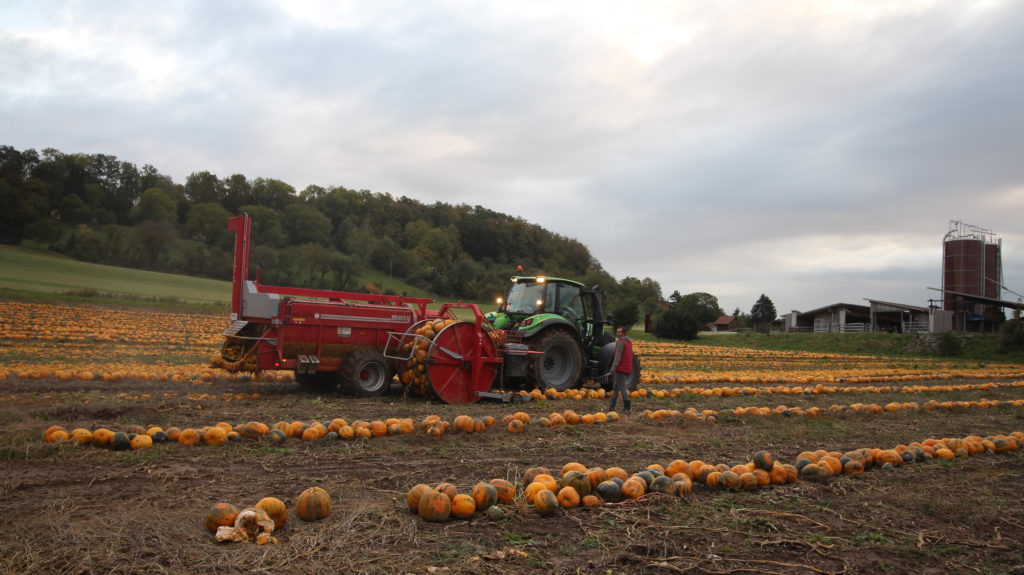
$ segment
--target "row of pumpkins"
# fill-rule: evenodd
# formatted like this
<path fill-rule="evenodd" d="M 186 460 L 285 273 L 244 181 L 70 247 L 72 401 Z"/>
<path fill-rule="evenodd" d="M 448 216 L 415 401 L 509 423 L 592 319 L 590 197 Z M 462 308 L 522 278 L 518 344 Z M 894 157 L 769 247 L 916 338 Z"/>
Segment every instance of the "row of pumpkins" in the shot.
<path fill-rule="evenodd" d="M 630 392 L 630 398 L 674 398 L 690 395 L 706 397 L 727 397 L 737 395 L 813 395 L 847 393 L 895 393 L 910 394 L 986 390 L 1004 387 L 1024 387 L 1024 381 L 1004 382 L 991 382 L 973 384 L 916 386 L 849 386 L 839 387 L 820 384 L 813 386 L 734 387 L 691 387 L 664 389 L 641 387 Z M 582 388 L 559 391 L 552 388 L 543 391 L 536 389 L 530 391 L 522 390 L 517 393 L 523 396 L 528 396 L 534 400 L 601 400 L 608 399 L 609 395 L 603 388 Z M 400 380 L 419 394 L 429 394 L 430 390 L 425 374 L 426 358 L 415 356 L 410 361 L 411 367 L 400 375 Z M 424 345 L 429 345 L 429 339 L 420 339 Z"/>
<path fill-rule="evenodd" d="M 541 516 L 550 516 L 560 509 L 579 507 L 598 507 L 606 504 L 638 499 L 651 492 L 681 497 L 691 495 L 695 483 L 711 489 L 752 490 L 769 485 L 791 483 L 798 480 L 817 481 L 843 474 L 857 476 L 874 467 L 886 470 L 905 464 L 937 458 L 947 460 L 984 453 L 1006 453 L 1018 450 L 1024 439 L 1024 431 L 1010 434 L 981 437 L 930 439 L 888 449 L 862 448 L 844 453 L 823 450 L 800 452 L 792 464 L 777 462 L 769 451 L 759 451 L 746 463 L 712 465 L 699 460 L 674 460 L 666 466 L 654 463 L 631 475 L 620 467 L 589 467 L 577 462 L 566 463 L 556 476 L 547 467 L 533 467 L 525 470 L 520 491 L 509 479 L 497 478 L 475 484 L 468 493 L 461 493 L 455 484 L 445 482 L 433 487 L 426 484 L 416 484 L 406 494 L 407 508 L 427 521 L 442 522 L 451 517 L 469 519 L 479 510 L 492 519 L 504 518 L 505 510 L 498 505 L 519 503 L 534 508 Z"/>
<path fill-rule="evenodd" d="M 328 422 L 281 421 L 271 427 L 256 421 L 236 425 L 220 422 L 213 426 L 181 429 L 177 427 L 163 428 L 156 425 L 148 428 L 138 425 L 131 425 L 119 432 L 104 428 L 93 430 L 83 428 L 69 429 L 60 425 L 49 426 L 43 433 L 43 440 L 49 443 L 72 442 L 83 445 L 93 445 L 120 450 L 151 448 L 156 443 L 175 442 L 185 445 L 217 445 L 242 439 L 269 441 L 273 443 L 283 442 L 290 438 L 299 438 L 303 440 L 370 438 L 419 432 L 436 437 L 448 432 L 478 433 L 493 427 L 502 427 L 510 433 L 522 433 L 532 424 L 548 427 L 583 424 L 598 424 L 619 421 L 620 417 L 617 411 L 579 414 L 571 409 L 535 419 L 524 411 L 506 415 L 499 420 L 492 416 L 474 418 L 467 415 L 459 415 L 448 421 L 437 415 L 428 415 L 417 425 L 412 418 L 393 418 L 370 421 L 357 420 L 350 424 L 344 419 L 336 418 Z"/>
<path fill-rule="evenodd" d="M 643 397 L 651 396 L 659 398 L 695 395 L 706 397 L 727 397 L 741 395 L 814 395 L 849 393 L 873 393 L 877 394 L 888 393 L 914 394 L 927 393 L 949 393 L 961 391 L 982 391 L 1007 387 L 1024 387 L 1024 381 L 994 382 L 970 384 L 915 385 L 895 386 L 891 385 L 881 386 L 832 386 L 819 383 L 812 386 L 790 386 L 696 387 L 688 387 L 664 389 L 640 387 L 636 391 Z"/>
<path fill-rule="evenodd" d="M 917 402 L 891 402 L 884 405 L 869 403 L 855 403 L 848 405 L 840 405 L 834 404 L 826 408 L 816 407 L 805 408 L 797 406 L 791 407 L 780 405 L 773 408 L 762 406 L 739 407 L 720 410 L 706 409 L 699 411 L 691 407 L 683 411 L 671 409 L 646 410 L 641 413 L 646 418 L 656 420 L 685 419 L 711 421 L 720 416 L 751 417 L 764 417 L 773 415 L 790 416 L 803 416 L 813 418 L 823 415 L 872 414 L 943 410 L 980 408 L 985 409 L 1003 407 L 1024 407 L 1024 399 L 1004 400 L 994 400 L 982 399 L 977 401 L 949 401 L 941 402 L 931 400 L 922 405 Z"/>
<path fill-rule="evenodd" d="M 287 507 L 282 500 L 271 496 L 262 499 L 252 506 L 241 509 L 232 503 L 220 502 L 215 504 L 208 510 L 204 522 L 207 529 L 215 534 L 215 538 L 217 542 L 238 541 L 251 541 L 257 544 L 278 543 L 278 539 L 271 534 L 283 527 L 289 516 Z M 306 521 L 318 521 L 329 516 L 331 512 L 332 502 L 329 492 L 319 487 L 310 487 L 302 492 L 296 499 L 295 510 L 297 516 Z"/>

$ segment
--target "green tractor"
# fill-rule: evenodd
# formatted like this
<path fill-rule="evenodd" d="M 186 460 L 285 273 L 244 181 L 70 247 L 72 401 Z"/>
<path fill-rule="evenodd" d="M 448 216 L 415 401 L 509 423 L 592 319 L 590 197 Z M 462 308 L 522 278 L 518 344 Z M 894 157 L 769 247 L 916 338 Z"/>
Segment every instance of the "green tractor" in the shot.
<path fill-rule="evenodd" d="M 499 309 L 486 315 L 493 328 L 504 331 L 506 347 L 520 345 L 527 351 L 524 369 L 505 374 L 506 379 L 521 374 L 526 387 L 563 391 L 579 386 L 586 380 L 596 380 L 606 389 L 611 389 L 611 378 L 602 377 L 609 369 L 614 353 L 615 339 L 613 333 L 606 333 L 605 328 L 614 331 L 610 318 L 605 317 L 598 288 L 588 290 L 578 282 L 561 278 L 515 276 L 506 297 L 499 300 Z M 634 353 L 633 372 L 627 389 L 635 389 L 640 379 L 640 361 Z"/>

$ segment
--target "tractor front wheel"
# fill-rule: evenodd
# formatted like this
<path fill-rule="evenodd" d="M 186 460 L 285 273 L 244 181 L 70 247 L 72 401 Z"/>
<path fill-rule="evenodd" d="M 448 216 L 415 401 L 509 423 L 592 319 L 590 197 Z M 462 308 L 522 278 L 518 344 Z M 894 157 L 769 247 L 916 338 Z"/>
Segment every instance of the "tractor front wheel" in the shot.
<path fill-rule="evenodd" d="M 582 365 L 582 351 L 576 338 L 566 331 L 557 329 L 546 331 L 530 339 L 528 343 L 530 350 L 541 353 L 531 356 L 528 374 L 534 387 L 542 390 L 552 388 L 558 391 L 564 391 L 573 388 L 578 384 Z"/>
<path fill-rule="evenodd" d="M 392 382 L 392 372 L 383 355 L 375 350 L 360 350 L 351 353 L 346 356 L 339 370 L 342 391 L 349 395 L 360 397 L 370 397 L 384 394 L 388 391 Z"/>

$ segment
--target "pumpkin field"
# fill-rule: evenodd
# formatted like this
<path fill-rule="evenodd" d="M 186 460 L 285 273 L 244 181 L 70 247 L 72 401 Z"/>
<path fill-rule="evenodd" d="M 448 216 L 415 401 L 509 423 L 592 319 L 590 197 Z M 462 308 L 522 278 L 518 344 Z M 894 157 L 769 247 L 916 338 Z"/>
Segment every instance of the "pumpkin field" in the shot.
<path fill-rule="evenodd" d="M 227 320 L 224 315 L 0 300 L 0 511 L 0 572 L 9 573 L 83 574 L 174 573 L 708 573 L 1024 573 L 1024 365 L 729 348 L 641 340 L 634 344 L 644 370 L 629 413 L 607 411 L 609 400 L 600 388 L 515 394 L 515 401 L 449 405 L 405 394 L 396 381 L 388 395 L 367 399 L 302 392 L 288 374 L 235 375 L 212 367 Z"/>

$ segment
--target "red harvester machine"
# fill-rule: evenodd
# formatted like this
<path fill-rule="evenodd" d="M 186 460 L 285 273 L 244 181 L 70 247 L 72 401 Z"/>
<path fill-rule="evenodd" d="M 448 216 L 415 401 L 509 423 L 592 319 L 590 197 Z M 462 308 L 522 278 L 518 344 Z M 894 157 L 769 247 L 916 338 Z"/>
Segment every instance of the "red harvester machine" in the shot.
<path fill-rule="evenodd" d="M 445 303 L 436 311 L 427 309 L 430 299 L 270 286 L 249 279 L 250 219 L 244 215 L 229 219 L 228 229 L 235 232 L 235 253 L 232 291 L 231 326 L 225 331 L 220 366 L 229 371 L 293 370 L 300 386 L 316 390 L 329 390 L 338 386 L 347 394 L 366 397 L 382 394 L 390 388 L 396 373 L 407 388 L 454 404 L 471 403 L 485 396 L 502 398 L 504 394 L 489 392 L 500 369 L 523 371 L 530 352 L 522 345 L 504 343 L 504 332 L 494 330 L 475 304 Z M 472 315 L 472 320 L 459 320 L 454 310 L 463 316 Z"/>

